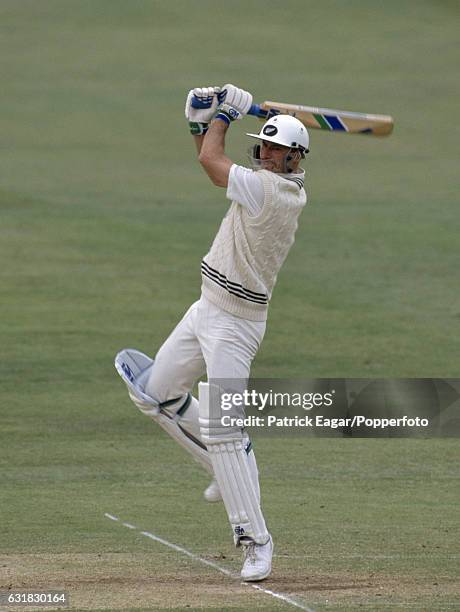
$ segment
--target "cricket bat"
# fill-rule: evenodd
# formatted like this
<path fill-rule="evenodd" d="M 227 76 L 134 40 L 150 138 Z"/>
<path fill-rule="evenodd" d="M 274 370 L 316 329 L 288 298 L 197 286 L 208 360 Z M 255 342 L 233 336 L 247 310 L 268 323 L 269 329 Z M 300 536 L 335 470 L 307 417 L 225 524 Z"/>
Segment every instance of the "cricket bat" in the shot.
<path fill-rule="evenodd" d="M 351 133 L 369 134 L 375 136 L 386 136 L 392 133 L 394 123 L 393 118 L 387 115 L 370 114 L 313 107 L 268 101 L 252 105 L 248 113 L 264 120 L 276 114 L 288 114 L 297 118 L 308 128 Z"/>

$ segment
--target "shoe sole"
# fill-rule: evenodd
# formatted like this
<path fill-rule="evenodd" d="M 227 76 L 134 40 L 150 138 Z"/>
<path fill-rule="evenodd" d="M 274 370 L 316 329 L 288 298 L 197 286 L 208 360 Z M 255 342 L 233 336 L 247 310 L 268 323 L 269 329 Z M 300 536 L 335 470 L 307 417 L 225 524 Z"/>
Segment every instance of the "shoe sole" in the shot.
<path fill-rule="evenodd" d="M 270 571 L 262 576 L 258 577 L 244 578 L 242 576 L 242 580 L 245 582 L 258 582 L 264 580 L 271 575 L 271 569 L 270 567 Z"/>

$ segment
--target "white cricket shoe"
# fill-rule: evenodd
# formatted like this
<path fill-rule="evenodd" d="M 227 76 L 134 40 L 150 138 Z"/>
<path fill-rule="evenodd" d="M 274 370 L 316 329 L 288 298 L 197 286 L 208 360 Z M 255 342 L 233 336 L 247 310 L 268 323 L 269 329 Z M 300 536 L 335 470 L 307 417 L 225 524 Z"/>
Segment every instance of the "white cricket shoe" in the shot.
<path fill-rule="evenodd" d="M 207 502 L 213 503 L 217 502 L 222 501 L 222 497 L 219 486 L 216 480 L 214 478 L 204 492 L 204 497 Z"/>
<path fill-rule="evenodd" d="M 259 581 L 268 577 L 271 572 L 271 566 L 273 551 L 273 541 L 271 535 L 269 540 L 266 544 L 262 545 L 251 542 L 244 546 L 244 555 L 245 559 L 241 572 L 241 576 L 244 581 Z"/>

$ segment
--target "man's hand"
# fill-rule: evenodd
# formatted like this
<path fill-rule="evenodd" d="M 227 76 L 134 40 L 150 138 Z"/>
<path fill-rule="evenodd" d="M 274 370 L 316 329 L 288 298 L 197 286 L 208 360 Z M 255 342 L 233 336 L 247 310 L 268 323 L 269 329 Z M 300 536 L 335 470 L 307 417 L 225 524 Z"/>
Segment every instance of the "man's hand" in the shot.
<path fill-rule="evenodd" d="M 219 98 L 223 98 L 225 95 L 225 99 L 218 107 L 218 111 L 216 117 L 222 120 L 228 124 L 232 121 L 240 119 L 248 112 L 252 105 L 253 98 L 250 93 L 231 84 L 227 84 L 222 87 L 219 94 Z"/>
<path fill-rule="evenodd" d="M 197 135 L 204 134 L 207 130 L 208 124 L 216 112 L 218 104 L 222 100 L 219 87 L 205 87 L 203 88 L 195 88 L 189 91 L 185 106 L 185 116 L 189 122 L 192 134 Z"/>

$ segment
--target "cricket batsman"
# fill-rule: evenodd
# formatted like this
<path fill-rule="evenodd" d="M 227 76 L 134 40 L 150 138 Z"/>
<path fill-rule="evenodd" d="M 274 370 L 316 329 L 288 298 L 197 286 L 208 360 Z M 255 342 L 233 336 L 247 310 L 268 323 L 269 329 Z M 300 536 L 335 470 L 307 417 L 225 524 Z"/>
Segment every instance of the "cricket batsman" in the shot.
<path fill-rule="evenodd" d="M 275 115 L 267 120 L 258 134 L 246 134 L 257 140 L 250 150 L 251 169 L 235 164 L 225 153 L 226 132 L 249 111 L 252 104 L 252 94 L 229 83 L 222 87 L 194 88 L 187 96 L 185 110 L 201 165 L 214 185 L 225 189 L 225 196 L 231 203 L 211 246 L 201 263 L 201 297 L 189 309 L 158 351 L 153 359 L 134 349 L 125 349 L 116 356 L 115 365 L 127 386 L 130 397 L 138 408 L 155 421 L 208 471 L 213 480 L 205 492 L 207 501 L 223 500 L 232 530 L 235 545 L 243 547 L 244 559 L 241 575 L 244 581 L 258 581 L 267 578 L 271 571 L 273 542 L 261 509 L 258 471 L 253 449 L 246 430 L 238 427 L 223 427 L 217 416 L 221 409 L 213 397 L 211 380 L 235 381 L 231 388 L 241 391 L 248 381 L 252 362 L 264 337 L 269 303 L 278 273 L 293 244 L 299 216 L 306 203 L 304 176 L 300 163 L 309 149 L 309 135 L 302 123 L 290 115 Z M 191 394 L 194 384 L 205 375 L 209 383 L 200 383 L 199 401 Z"/>

